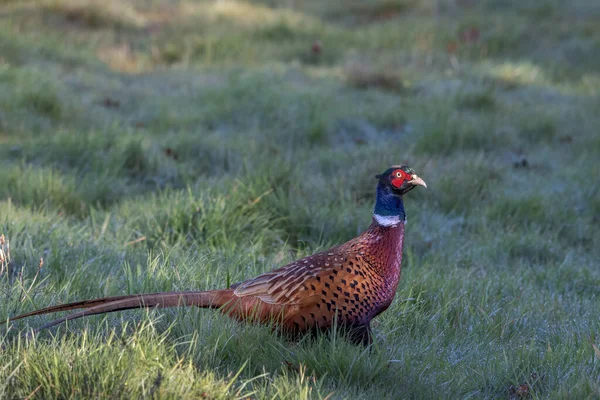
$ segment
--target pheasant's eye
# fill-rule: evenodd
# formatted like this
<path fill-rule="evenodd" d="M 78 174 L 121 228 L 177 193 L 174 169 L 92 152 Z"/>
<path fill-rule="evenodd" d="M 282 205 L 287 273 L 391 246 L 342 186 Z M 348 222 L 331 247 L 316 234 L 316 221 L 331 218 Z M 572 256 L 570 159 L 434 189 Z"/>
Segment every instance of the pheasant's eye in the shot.
<path fill-rule="evenodd" d="M 400 172 L 396 172 L 396 177 L 400 178 L 401 176 L 402 178 L 402 174 Z"/>

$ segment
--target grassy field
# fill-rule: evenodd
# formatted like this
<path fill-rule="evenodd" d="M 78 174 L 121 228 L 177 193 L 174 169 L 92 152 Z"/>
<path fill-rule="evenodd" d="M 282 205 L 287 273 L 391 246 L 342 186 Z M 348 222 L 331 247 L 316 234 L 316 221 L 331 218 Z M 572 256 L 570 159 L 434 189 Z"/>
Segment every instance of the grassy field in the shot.
<path fill-rule="evenodd" d="M 194 0 L 0 0 L 0 231 L 10 242 L 9 271 L 0 271 L 0 398 L 267 398 L 271 399 L 526 398 L 600 398 L 600 6 L 595 0 L 390 0 L 327 2 L 319 0 L 206 1 Z M 408 226 L 402 278 L 394 304 L 374 322 L 376 344 L 367 351 L 335 336 L 290 343 L 264 327 L 242 326 L 208 310 L 135 311 L 79 320 L 26 341 L 18 333 L 49 320 L 44 316 L 9 325 L 7 317 L 51 304 L 101 296 L 171 290 L 220 288 L 355 236 L 370 224 L 376 175 L 395 162 L 410 164 L 430 187 L 407 195 Z"/>

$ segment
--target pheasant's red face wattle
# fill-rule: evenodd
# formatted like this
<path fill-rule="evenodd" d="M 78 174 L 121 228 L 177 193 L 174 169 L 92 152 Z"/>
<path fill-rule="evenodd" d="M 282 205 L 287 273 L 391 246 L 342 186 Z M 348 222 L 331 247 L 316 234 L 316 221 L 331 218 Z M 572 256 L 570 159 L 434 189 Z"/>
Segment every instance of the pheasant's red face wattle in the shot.
<path fill-rule="evenodd" d="M 407 181 L 411 179 L 411 176 L 402 170 L 400 169 L 396 169 L 398 170 L 393 171 L 391 175 L 390 176 L 390 181 L 392 185 L 393 186 L 397 189 L 398 189 Z"/>

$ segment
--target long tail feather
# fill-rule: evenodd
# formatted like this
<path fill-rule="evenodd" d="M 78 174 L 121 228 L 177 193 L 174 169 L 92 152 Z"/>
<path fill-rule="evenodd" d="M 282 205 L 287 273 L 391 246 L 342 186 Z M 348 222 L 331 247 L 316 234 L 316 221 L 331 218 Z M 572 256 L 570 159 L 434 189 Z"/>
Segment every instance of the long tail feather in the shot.
<path fill-rule="evenodd" d="M 50 322 L 35 330 L 35 332 L 43 330 L 73 319 L 79 318 L 90 315 L 107 313 L 137 308 L 165 308 L 183 306 L 195 306 L 205 308 L 217 308 L 222 306 L 231 300 L 233 291 L 229 290 L 215 290 L 213 291 L 169 292 L 149 294 L 122 296 L 85 301 L 47 308 L 14 317 L 11 320 L 23 318 L 27 316 L 36 315 L 81 308 L 85 308 L 84 310 L 61 317 Z"/>
<path fill-rule="evenodd" d="M 36 310 L 16 316 L 9 318 L 9 321 L 13 321 L 32 316 L 52 313 L 71 310 L 85 308 L 90 308 L 95 306 L 112 302 L 129 298 L 132 295 L 127 295 L 123 296 L 116 296 L 76 302 L 54 306 Z"/>

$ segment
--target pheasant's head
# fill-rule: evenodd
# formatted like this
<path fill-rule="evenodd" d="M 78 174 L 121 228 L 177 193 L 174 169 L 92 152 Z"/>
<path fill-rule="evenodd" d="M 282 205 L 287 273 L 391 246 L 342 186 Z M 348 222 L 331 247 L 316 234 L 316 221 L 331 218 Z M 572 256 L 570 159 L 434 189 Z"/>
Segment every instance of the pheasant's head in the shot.
<path fill-rule="evenodd" d="M 377 195 L 374 212 L 374 221 L 381 226 L 396 226 L 402 221 L 406 222 L 406 216 L 402 196 L 417 186 L 421 186 L 426 187 L 425 182 L 414 173 L 414 170 L 407 166 L 392 166 L 381 174 L 376 176 L 379 181 L 377 188 Z"/>
<path fill-rule="evenodd" d="M 413 169 L 404 165 L 402 166 L 393 166 L 389 168 L 381 174 L 376 176 L 379 181 L 379 185 L 389 189 L 390 192 L 395 195 L 403 195 L 418 186 L 427 187 L 426 183 L 419 177 L 415 173 Z"/>

